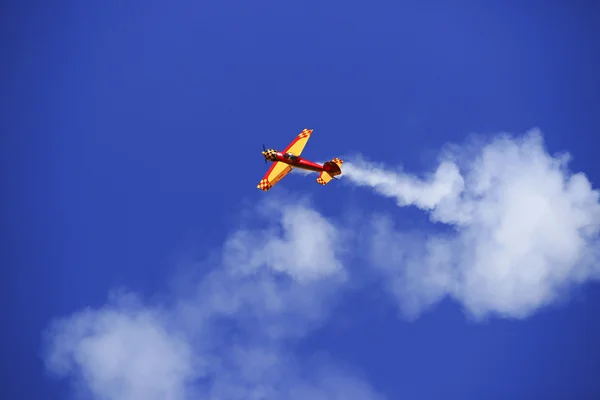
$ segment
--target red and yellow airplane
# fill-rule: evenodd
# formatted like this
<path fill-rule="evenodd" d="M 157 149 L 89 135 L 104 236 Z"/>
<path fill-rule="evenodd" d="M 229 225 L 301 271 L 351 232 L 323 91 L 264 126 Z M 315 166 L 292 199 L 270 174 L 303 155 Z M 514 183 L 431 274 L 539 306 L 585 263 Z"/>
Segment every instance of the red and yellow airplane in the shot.
<path fill-rule="evenodd" d="M 293 168 L 297 168 L 314 172 L 320 172 L 316 182 L 324 186 L 341 173 L 342 160 L 338 158 L 328 161 L 321 165 L 302 158 L 300 156 L 312 133 L 312 129 L 304 129 L 281 153 L 273 149 L 265 149 L 263 144 L 263 149 L 262 153 L 266 161 L 274 162 L 256 188 L 267 191 L 289 173 Z"/>

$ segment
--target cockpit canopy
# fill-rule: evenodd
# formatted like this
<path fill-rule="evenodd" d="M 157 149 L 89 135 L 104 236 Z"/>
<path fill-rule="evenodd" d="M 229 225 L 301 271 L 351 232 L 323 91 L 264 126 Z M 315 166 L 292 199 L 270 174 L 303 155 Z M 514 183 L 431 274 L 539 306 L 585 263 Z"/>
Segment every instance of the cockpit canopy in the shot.
<path fill-rule="evenodd" d="M 285 155 L 283 155 L 285 159 L 288 159 L 292 161 L 296 161 L 298 158 L 299 157 L 289 152 L 285 153 L 283 154 Z"/>

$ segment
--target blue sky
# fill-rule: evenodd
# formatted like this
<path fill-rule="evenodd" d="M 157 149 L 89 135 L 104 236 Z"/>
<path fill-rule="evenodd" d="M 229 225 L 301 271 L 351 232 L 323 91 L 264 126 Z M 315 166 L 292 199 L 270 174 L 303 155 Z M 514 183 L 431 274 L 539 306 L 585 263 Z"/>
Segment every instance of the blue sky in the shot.
<path fill-rule="evenodd" d="M 371 6 L 356 2 L 181 2 L 133 1 L 84 5 L 74 2 L 7 3 L 1 17 L 4 58 L 2 111 L 3 240 L 2 297 L 6 306 L 1 329 L 3 398 L 176 399 L 200 398 L 491 399 L 569 398 L 588 399 L 600 397 L 600 322 L 600 268 L 597 134 L 600 130 L 600 71 L 598 6 L 591 2 L 459 3 L 380 2 Z M 345 160 L 343 178 L 321 188 L 314 175 L 291 174 L 267 194 L 255 189 L 267 168 L 260 153 L 263 145 L 283 149 L 304 127 L 315 130 L 302 156 L 319 162 L 339 156 Z"/>

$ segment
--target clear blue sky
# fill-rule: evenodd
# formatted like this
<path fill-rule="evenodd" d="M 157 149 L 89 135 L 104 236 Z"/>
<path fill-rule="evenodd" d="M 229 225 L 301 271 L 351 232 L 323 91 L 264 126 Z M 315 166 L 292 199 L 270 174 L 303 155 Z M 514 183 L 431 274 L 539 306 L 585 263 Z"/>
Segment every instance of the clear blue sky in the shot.
<path fill-rule="evenodd" d="M 600 7 L 593 1 L 451 3 L 376 2 L 188 1 L 164 2 L 154 0 L 121 2 L 6 2 L 0 19 L 2 38 L 2 155 L 3 221 L 1 365 L 1 397 L 8 399 L 69 399 L 75 378 L 54 379 L 45 366 L 44 332 L 55 318 L 68 317 L 81 310 L 102 308 L 111 289 L 124 287 L 151 303 L 173 302 L 173 279 L 199 261 L 193 275 L 201 281 L 210 268 L 204 265 L 240 227 L 262 230 L 265 222 L 255 215 L 266 197 L 284 196 L 283 205 L 293 204 L 304 195 L 324 219 L 340 221 L 353 214 L 383 213 L 407 229 L 433 231 L 446 229 L 427 222 L 426 214 L 414 208 L 404 209 L 369 189 L 335 181 L 323 189 L 312 176 L 290 175 L 267 194 L 255 189 L 267 168 L 260 153 L 262 145 L 282 149 L 304 128 L 315 129 L 303 155 L 315 161 L 360 154 L 372 161 L 416 175 L 434 171 L 439 153 L 447 143 L 464 143 L 473 132 L 490 137 L 503 131 L 520 135 L 539 126 L 549 153 L 570 152 L 572 171 L 585 173 L 595 189 L 600 179 L 598 155 L 600 124 Z M 472 320 L 460 301 L 446 296 L 411 321 L 398 314 L 397 302 L 371 273 L 353 275 L 318 325 L 284 347 L 301 371 L 309 369 L 315 353 L 349 369 L 374 391 L 391 399 L 567 399 L 600 398 L 600 286 L 592 280 L 568 287 L 565 295 L 523 318 Z M 349 271 L 375 271 L 361 251 L 344 259 Z"/>

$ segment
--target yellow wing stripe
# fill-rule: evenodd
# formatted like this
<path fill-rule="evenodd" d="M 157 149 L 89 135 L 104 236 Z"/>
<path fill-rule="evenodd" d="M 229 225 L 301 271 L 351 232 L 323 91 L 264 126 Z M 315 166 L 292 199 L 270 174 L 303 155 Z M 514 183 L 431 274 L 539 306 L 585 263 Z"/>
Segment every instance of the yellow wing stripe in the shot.
<path fill-rule="evenodd" d="M 271 188 L 291 171 L 293 169 L 290 165 L 280 162 L 276 162 L 259 183 L 257 186 L 258 189 L 265 191 L 267 191 Z"/>
<path fill-rule="evenodd" d="M 304 129 L 292 142 L 283 152 L 288 152 L 293 154 L 297 156 L 300 156 L 310 137 L 312 133 L 313 129 Z"/>

